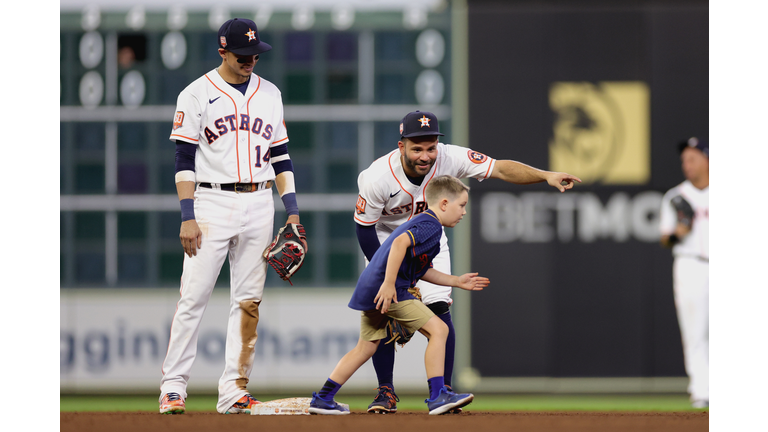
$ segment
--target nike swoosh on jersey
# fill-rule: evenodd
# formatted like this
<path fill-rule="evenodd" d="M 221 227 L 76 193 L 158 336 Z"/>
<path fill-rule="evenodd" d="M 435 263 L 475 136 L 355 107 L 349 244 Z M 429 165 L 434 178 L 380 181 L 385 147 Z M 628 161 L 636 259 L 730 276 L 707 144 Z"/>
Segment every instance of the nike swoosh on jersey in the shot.
<path fill-rule="evenodd" d="M 390 198 L 391 198 L 400 193 L 401 190 L 398 190 L 396 193 L 392 194 L 390 194 Z"/>
<path fill-rule="evenodd" d="M 222 96 L 220 96 L 216 98 L 211 100 L 210 98 L 209 100 L 209 104 L 212 104 L 213 103 L 221 97 Z"/>

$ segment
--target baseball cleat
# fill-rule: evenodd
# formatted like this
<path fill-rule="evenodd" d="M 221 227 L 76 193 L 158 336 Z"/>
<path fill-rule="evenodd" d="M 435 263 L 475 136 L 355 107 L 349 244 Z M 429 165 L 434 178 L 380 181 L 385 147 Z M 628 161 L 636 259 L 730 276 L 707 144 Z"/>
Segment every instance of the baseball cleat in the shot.
<path fill-rule="evenodd" d="M 472 402 L 474 397 L 472 393 L 460 394 L 454 393 L 444 386 L 440 390 L 439 395 L 433 400 L 428 399 L 424 402 L 428 404 L 429 414 L 432 415 L 437 415 L 444 414 L 450 411 L 467 405 Z"/>
<path fill-rule="evenodd" d="M 185 413 L 185 403 L 178 393 L 172 392 L 164 395 L 160 404 L 159 412 L 162 414 L 181 414 Z"/>
<path fill-rule="evenodd" d="M 327 401 L 323 399 L 313 392 L 308 410 L 310 414 L 331 415 L 346 415 L 350 414 L 349 408 L 344 405 L 337 403 L 335 400 Z"/>
<path fill-rule="evenodd" d="M 387 413 L 397 413 L 397 407 L 396 402 L 399 402 L 399 398 L 394 392 L 392 388 L 388 386 L 380 386 L 378 389 L 378 393 L 373 402 L 369 406 L 367 412 L 372 413 L 386 414 Z"/>
<path fill-rule="evenodd" d="M 251 409 L 254 405 L 262 403 L 254 398 L 249 394 L 247 394 L 242 397 L 234 404 L 227 410 L 226 414 L 251 414 Z"/>

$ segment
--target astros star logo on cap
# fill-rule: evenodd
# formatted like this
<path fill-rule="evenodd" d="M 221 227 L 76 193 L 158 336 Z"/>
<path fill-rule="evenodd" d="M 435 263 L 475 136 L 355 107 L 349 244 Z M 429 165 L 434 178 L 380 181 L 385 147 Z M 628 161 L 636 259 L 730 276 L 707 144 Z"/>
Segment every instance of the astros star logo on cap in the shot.
<path fill-rule="evenodd" d="M 431 126 L 429 125 L 430 119 L 425 116 L 421 117 L 423 118 L 418 119 L 421 123 L 421 127 L 427 126 L 427 127 Z"/>
<path fill-rule="evenodd" d="M 249 27 L 249 32 L 245 33 L 245 35 L 249 37 L 249 42 L 256 39 L 255 32 L 251 29 Z"/>

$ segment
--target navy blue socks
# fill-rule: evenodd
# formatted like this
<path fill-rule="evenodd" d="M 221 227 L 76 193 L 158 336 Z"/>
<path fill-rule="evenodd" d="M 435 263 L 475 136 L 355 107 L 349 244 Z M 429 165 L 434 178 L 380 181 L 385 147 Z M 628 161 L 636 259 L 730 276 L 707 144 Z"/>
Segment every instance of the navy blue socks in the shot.
<path fill-rule="evenodd" d="M 455 350 L 455 332 L 450 312 L 447 312 L 437 316 L 442 320 L 443 320 L 448 327 L 449 331 L 446 343 L 444 373 L 445 385 L 452 386 L 452 374 L 454 366 Z"/>
<path fill-rule="evenodd" d="M 318 395 L 322 399 L 327 401 L 331 401 L 334 399 L 335 395 L 341 387 L 341 385 L 328 378 Z"/>
<path fill-rule="evenodd" d="M 382 340 L 372 358 L 372 362 L 378 379 L 379 387 L 384 386 L 388 386 L 394 390 L 393 381 L 393 373 L 395 358 L 395 343 L 385 344 L 385 340 Z M 452 385 L 452 375 L 454 367 L 455 353 L 455 331 L 450 312 L 446 312 L 441 314 L 437 315 L 448 327 L 449 331 L 446 343 L 444 370 L 443 382 L 438 386 L 434 395 L 430 392 L 431 398 L 435 397 L 443 385 Z"/>
<path fill-rule="evenodd" d="M 436 376 L 438 377 L 429 378 L 428 383 L 430 395 L 429 400 L 435 400 L 439 394 L 441 389 L 444 385 L 444 376 Z"/>
<path fill-rule="evenodd" d="M 376 351 L 372 357 L 372 362 L 375 369 L 379 384 L 379 386 L 388 385 L 394 390 L 393 384 L 393 373 L 395 358 L 395 341 L 389 344 L 385 344 L 385 340 L 381 340 Z"/>

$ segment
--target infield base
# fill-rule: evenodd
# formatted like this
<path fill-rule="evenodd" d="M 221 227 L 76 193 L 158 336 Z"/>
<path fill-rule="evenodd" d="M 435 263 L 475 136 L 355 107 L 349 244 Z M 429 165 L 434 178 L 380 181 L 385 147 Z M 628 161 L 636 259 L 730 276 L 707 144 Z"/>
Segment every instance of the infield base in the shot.
<path fill-rule="evenodd" d="M 311 398 L 287 398 L 263 402 L 255 406 L 251 410 L 251 415 L 310 415 L 308 410 Z M 348 410 L 349 406 L 346 404 L 338 403 L 343 406 L 345 406 Z"/>

